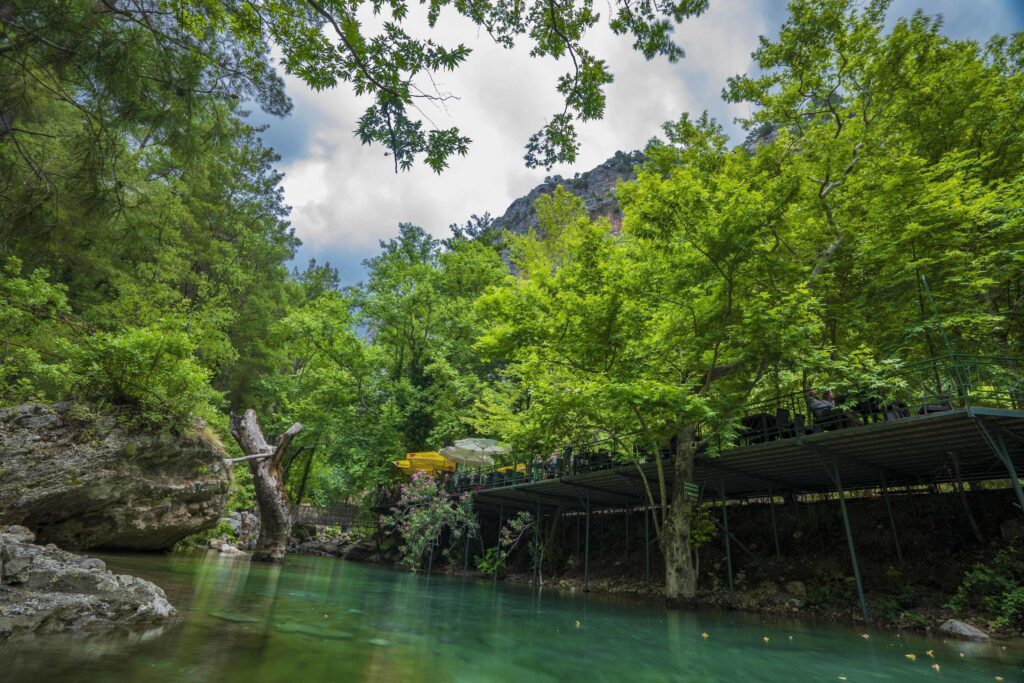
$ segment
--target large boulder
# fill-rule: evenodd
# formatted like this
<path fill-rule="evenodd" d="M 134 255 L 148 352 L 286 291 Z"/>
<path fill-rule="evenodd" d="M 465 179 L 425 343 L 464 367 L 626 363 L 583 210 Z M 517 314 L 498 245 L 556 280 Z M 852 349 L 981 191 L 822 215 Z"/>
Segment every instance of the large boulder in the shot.
<path fill-rule="evenodd" d="M 984 641 L 989 640 L 990 636 L 983 631 L 971 625 L 961 621 L 953 619 L 949 619 L 940 626 L 940 631 L 963 639 Z"/>
<path fill-rule="evenodd" d="M 44 547 L 33 543 L 33 533 L 24 527 L 12 526 L 0 531 L 0 642 L 9 638 L 74 630 L 120 627 L 144 627 L 165 622 L 177 613 L 162 590 L 150 582 L 127 575 L 113 575 L 99 559 L 82 557 L 59 549 L 52 545 Z"/>
<path fill-rule="evenodd" d="M 65 403 L 51 406 L 32 404 L 0 410 L 0 524 L 18 524 L 31 528 L 43 543 L 51 542 L 72 549 L 103 548 L 150 550 L 166 549 L 188 535 L 215 526 L 229 496 L 230 474 L 221 445 L 213 434 L 199 426 L 181 434 L 142 431 L 124 426 L 114 415 L 95 415 L 78 404 Z"/>

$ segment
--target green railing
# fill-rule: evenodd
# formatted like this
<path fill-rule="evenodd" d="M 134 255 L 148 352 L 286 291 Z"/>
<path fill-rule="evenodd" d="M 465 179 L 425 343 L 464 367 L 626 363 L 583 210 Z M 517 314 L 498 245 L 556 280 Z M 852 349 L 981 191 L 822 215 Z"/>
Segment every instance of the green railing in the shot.
<path fill-rule="evenodd" d="M 838 396 L 836 409 L 823 415 L 814 412 L 804 391 L 791 392 L 748 404 L 737 419 L 737 429 L 727 442 L 717 444 L 719 450 L 785 439 L 819 432 L 850 428 L 872 423 L 897 421 L 917 416 L 967 408 L 992 408 L 1024 411 L 1024 357 L 949 354 L 894 367 L 876 377 L 875 386 Z M 447 488 L 453 491 L 494 488 L 609 468 L 621 464 L 622 454 L 616 452 L 615 439 L 601 439 L 585 444 L 575 444 L 555 459 L 528 454 L 508 454 L 506 464 L 445 474 Z M 662 455 L 671 456 L 670 447 Z"/>

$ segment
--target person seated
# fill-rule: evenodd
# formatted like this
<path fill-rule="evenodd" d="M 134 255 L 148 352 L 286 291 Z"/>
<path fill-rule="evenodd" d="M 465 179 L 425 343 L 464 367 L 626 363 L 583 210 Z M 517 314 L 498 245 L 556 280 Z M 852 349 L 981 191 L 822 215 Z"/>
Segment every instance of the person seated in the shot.
<path fill-rule="evenodd" d="M 837 408 L 834 395 L 831 390 L 827 390 L 819 397 L 815 390 L 809 389 L 804 396 L 809 410 L 814 417 L 814 423 L 826 430 L 832 430 L 846 427 L 859 426 L 861 423 L 858 416 L 853 411 Z"/>

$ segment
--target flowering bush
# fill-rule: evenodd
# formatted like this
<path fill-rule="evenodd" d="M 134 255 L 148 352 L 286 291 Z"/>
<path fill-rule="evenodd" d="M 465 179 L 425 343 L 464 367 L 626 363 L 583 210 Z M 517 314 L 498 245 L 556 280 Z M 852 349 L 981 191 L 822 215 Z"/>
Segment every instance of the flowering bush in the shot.
<path fill-rule="evenodd" d="M 402 486 L 399 499 L 387 515 L 380 516 L 381 527 L 396 531 L 402 536 L 402 544 L 399 549 L 402 563 L 414 568 L 422 566 L 424 559 L 443 543 L 442 552 L 447 559 L 453 547 L 467 534 L 472 538 L 478 535 L 478 524 L 473 512 L 471 494 L 467 493 L 454 497 L 445 492 L 434 477 L 422 472 L 415 472 L 410 482 Z"/>

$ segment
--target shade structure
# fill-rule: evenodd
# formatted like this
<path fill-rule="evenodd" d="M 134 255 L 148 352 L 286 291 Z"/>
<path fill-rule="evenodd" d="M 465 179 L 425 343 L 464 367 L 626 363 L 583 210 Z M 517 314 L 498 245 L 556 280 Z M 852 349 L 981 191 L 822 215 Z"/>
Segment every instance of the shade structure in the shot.
<path fill-rule="evenodd" d="M 453 446 L 443 448 L 440 452 L 446 458 L 461 465 L 476 467 L 487 467 L 494 466 L 494 457 L 505 453 L 506 449 L 495 440 L 478 438 L 469 438 L 456 441 Z"/>
<path fill-rule="evenodd" d="M 440 471 L 449 472 L 455 471 L 456 467 L 455 463 L 436 452 L 419 452 L 406 454 L 406 459 L 402 460 L 393 461 L 394 465 L 405 474 L 412 474 L 418 471 L 432 473 Z"/>

